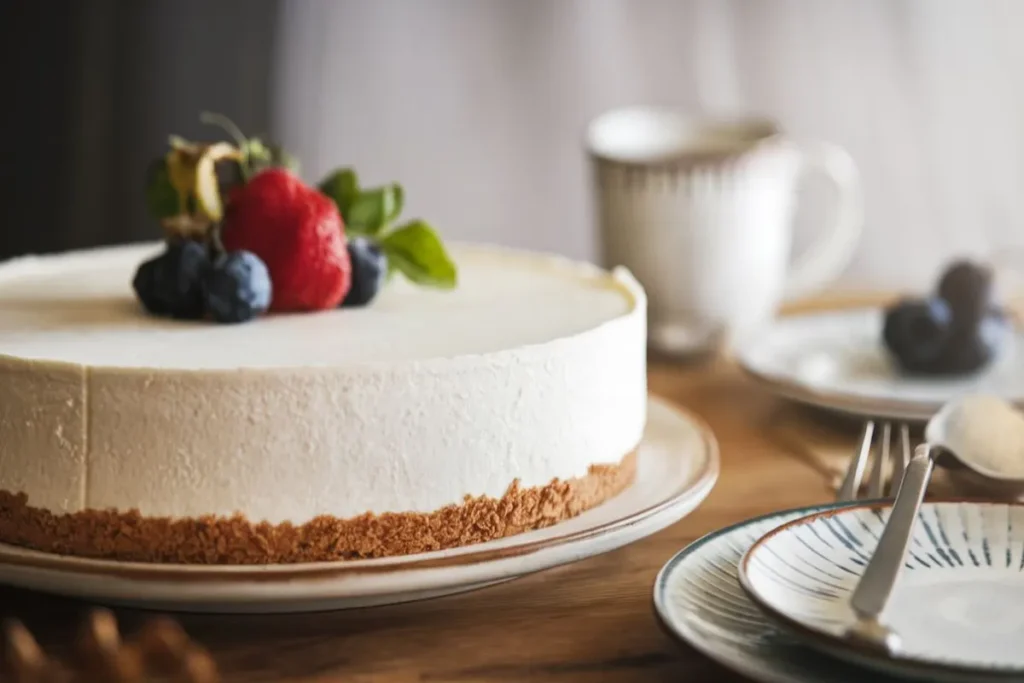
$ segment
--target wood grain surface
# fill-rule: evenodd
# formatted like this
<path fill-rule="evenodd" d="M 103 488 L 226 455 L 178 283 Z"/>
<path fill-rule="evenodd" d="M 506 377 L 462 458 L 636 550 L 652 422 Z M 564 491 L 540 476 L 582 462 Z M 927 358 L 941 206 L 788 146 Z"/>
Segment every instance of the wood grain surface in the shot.
<path fill-rule="evenodd" d="M 713 681 L 724 683 L 747 680 L 721 668 L 697 652 L 668 638 L 659 628 L 651 609 L 652 585 L 657 571 L 675 552 L 702 535 L 745 518 L 780 509 L 822 502 L 832 498 L 829 480 L 856 439 L 858 424 L 785 404 L 748 381 L 724 358 L 688 364 L 652 359 L 649 376 L 651 392 L 693 412 L 709 424 L 719 440 L 722 458 L 721 479 L 707 501 L 692 515 L 659 534 L 614 552 L 470 594 L 399 606 L 309 615 L 265 616 L 181 615 L 180 620 L 190 636 L 209 648 L 229 682 L 296 682 L 427 681 L 500 682 L 505 681 L 650 683 L 660 681 Z M 89 605 L 0 587 L 0 616 L 21 618 L 50 653 L 67 653 L 77 623 Z M 152 614 L 123 610 L 116 612 L 124 629 L 134 629 Z"/>

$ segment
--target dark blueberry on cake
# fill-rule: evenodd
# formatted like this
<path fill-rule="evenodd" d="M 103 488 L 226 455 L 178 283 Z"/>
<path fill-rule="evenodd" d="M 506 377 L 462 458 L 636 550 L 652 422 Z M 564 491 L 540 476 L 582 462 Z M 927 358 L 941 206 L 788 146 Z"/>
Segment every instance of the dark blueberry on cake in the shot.
<path fill-rule="evenodd" d="M 186 319 L 200 319 L 204 311 L 201 281 L 202 275 L 209 265 L 209 259 L 206 247 L 198 242 L 186 241 L 169 244 L 164 253 L 140 265 L 132 282 L 137 297 L 151 314 Z"/>
<path fill-rule="evenodd" d="M 386 279 L 388 267 L 386 256 L 378 245 L 362 237 L 356 237 L 349 240 L 347 247 L 350 258 L 352 273 L 351 288 L 341 303 L 342 307 L 353 307 L 364 306 L 371 302 L 382 288 Z"/>
<path fill-rule="evenodd" d="M 203 278 L 203 300 L 207 314 L 214 320 L 221 323 L 238 323 L 250 320 L 268 309 L 272 299 L 272 284 L 267 267 L 261 259 L 251 252 L 241 250 L 222 255 L 208 268 Z"/>

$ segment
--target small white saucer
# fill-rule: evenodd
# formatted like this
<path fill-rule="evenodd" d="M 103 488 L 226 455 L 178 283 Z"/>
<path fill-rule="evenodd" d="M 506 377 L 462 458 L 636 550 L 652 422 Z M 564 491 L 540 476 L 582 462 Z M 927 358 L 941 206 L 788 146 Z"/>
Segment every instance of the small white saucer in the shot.
<path fill-rule="evenodd" d="M 969 502 L 939 502 L 923 504 L 916 522 L 907 561 L 882 620 L 899 635 L 903 646 L 894 656 L 848 639 L 846 633 L 856 620 L 848 600 L 874 550 L 891 508 L 891 503 L 863 503 L 812 513 L 769 532 L 752 546 L 738 566 L 740 582 L 752 600 L 768 615 L 808 644 L 835 656 L 894 675 L 962 683 L 1024 678 L 1024 518 L 1024 504 Z"/>
<path fill-rule="evenodd" d="M 619 548 L 661 530 L 690 513 L 708 496 L 720 470 L 717 445 L 707 425 L 653 396 L 648 401 L 648 424 L 638 451 L 637 480 L 621 494 L 584 514 L 553 526 L 491 542 L 418 555 L 371 560 L 260 566 L 163 565 L 94 560 L 48 554 L 0 544 L 0 583 L 109 603 L 176 611 L 269 613 L 315 611 L 397 603 L 456 593 L 486 586 Z"/>
<path fill-rule="evenodd" d="M 889 361 L 881 340 L 883 313 L 881 309 L 869 308 L 782 317 L 740 345 L 736 357 L 744 370 L 779 395 L 807 404 L 852 415 L 916 421 L 925 421 L 946 402 L 965 393 L 984 393 L 998 396 L 1024 407 L 1024 338 L 1017 330 L 1010 337 L 1010 342 L 992 366 L 971 377 L 954 379 L 908 378 L 899 374 Z"/>

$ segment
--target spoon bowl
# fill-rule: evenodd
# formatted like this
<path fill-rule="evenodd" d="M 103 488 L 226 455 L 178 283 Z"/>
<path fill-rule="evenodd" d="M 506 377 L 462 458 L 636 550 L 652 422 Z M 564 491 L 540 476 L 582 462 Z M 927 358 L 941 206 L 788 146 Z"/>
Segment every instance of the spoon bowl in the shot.
<path fill-rule="evenodd" d="M 977 492 L 1016 497 L 1024 493 L 1024 414 L 1002 399 L 987 395 L 968 395 L 947 403 L 929 422 L 925 430 L 925 439 L 933 448 L 932 458 L 939 465 L 958 472 Z"/>

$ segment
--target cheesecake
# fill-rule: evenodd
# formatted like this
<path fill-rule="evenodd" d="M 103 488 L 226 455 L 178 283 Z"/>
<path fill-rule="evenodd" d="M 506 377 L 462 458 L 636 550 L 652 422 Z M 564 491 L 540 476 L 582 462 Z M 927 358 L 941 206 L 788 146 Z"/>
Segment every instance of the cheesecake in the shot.
<path fill-rule="evenodd" d="M 555 524 L 604 502 L 631 484 L 646 416 L 646 305 L 644 291 L 626 270 L 608 271 L 562 258 L 494 247 L 456 245 L 451 253 L 459 265 L 459 286 L 451 292 L 420 288 L 394 277 L 370 308 L 270 314 L 237 326 L 147 316 L 133 296 L 130 282 L 139 263 L 159 252 L 159 244 L 142 244 L 21 258 L 0 265 L 0 541 L 51 553 L 142 562 L 241 564 L 292 563 L 406 555 L 479 543 Z"/>

